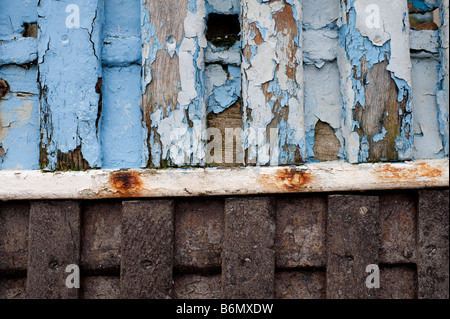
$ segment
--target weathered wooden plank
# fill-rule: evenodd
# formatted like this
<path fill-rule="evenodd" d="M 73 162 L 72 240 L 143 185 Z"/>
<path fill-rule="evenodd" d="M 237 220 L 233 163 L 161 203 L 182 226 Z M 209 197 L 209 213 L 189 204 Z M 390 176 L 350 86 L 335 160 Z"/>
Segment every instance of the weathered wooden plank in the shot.
<path fill-rule="evenodd" d="M 81 292 L 80 299 L 120 299 L 120 278 L 111 276 L 88 276 L 81 278 Z"/>
<path fill-rule="evenodd" d="M 79 265 L 80 257 L 80 207 L 78 202 L 70 201 L 54 201 L 50 202 L 40 201 L 35 202 L 31 202 L 29 233 L 29 249 L 28 264 L 27 287 L 28 297 L 35 299 L 69 299 L 78 298 L 79 293 L 79 289 L 73 288 L 66 287 L 66 279 L 69 274 L 65 272 L 68 265 Z"/>
<path fill-rule="evenodd" d="M 242 14 L 242 46 L 243 50 L 242 73 L 242 87 L 244 132 L 245 136 L 244 147 L 247 151 L 246 158 L 247 164 L 271 165 L 300 163 L 306 160 L 303 105 L 302 32 L 302 12 L 301 1 L 297 0 L 291 1 L 278 0 L 269 2 L 253 0 L 245 0 L 241 2 Z"/>
<path fill-rule="evenodd" d="M 28 236 L 29 214 L 30 206 L 28 202 L 5 202 L 0 204 L 0 273 L 10 273 L 23 272 L 27 270 L 28 250 Z"/>
<path fill-rule="evenodd" d="M 417 259 L 419 289 L 418 290 L 419 298 L 428 299 L 449 299 L 449 190 L 435 191 L 429 191 L 419 191 L 418 221 L 418 261 Z"/>
<path fill-rule="evenodd" d="M 105 272 L 118 274 L 120 270 L 120 256 L 122 204 L 120 201 L 111 201 L 105 202 L 89 202 L 85 203 L 82 213 L 81 262 L 82 269 L 91 273 L 95 273 L 99 272 L 104 274 Z"/>
<path fill-rule="evenodd" d="M 315 163 L 297 167 L 263 167 L 239 169 L 191 169 L 187 171 L 183 169 L 118 171 L 104 170 L 94 170 L 78 172 L 43 173 L 39 171 L 0 171 L 0 183 L 9 187 L 0 189 L 0 199 L 5 200 L 30 199 L 75 199 L 153 197 L 234 195 L 317 192 L 378 190 L 411 189 L 422 189 L 449 186 L 449 159 L 399 163 L 382 163 L 354 165 L 342 162 Z"/>
<path fill-rule="evenodd" d="M 311 271 L 307 270 L 298 271 L 278 272 L 275 275 L 275 299 L 325 299 L 326 293 L 325 289 L 326 281 L 325 271 L 315 270 Z"/>
<path fill-rule="evenodd" d="M 318 57 L 311 51 L 310 57 L 314 57 L 315 65 L 305 65 L 304 70 L 304 85 L 305 89 L 304 94 L 305 119 L 306 141 L 306 151 L 308 155 L 308 160 L 327 161 L 332 161 L 345 158 L 344 153 L 344 142 L 342 128 L 343 126 L 342 115 L 344 104 L 340 88 L 340 75 L 338 65 L 336 61 L 326 63 L 321 59 L 316 60 Z M 313 37 L 309 41 L 305 31 L 305 46 L 309 43 L 316 51 L 331 51 L 332 60 L 336 58 L 336 49 L 338 46 L 338 34 L 337 30 L 332 31 L 324 27 L 319 30 L 324 30 L 325 34 L 318 38 Z M 339 7 L 339 1 L 325 1 L 318 5 L 317 10 L 322 9 L 323 11 L 330 10 L 329 6 L 334 7 Z M 326 39 L 330 40 L 331 36 L 333 41 L 328 50 L 324 49 L 322 42 Z M 314 12 L 309 13 L 319 17 L 322 13 Z M 327 9 L 321 7 L 328 4 Z"/>
<path fill-rule="evenodd" d="M 275 208 L 272 198 L 227 198 L 225 202 L 225 222 L 222 261 L 222 298 L 244 298 L 257 299 L 274 297 L 275 253 L 274 248 L 275 226 Z"/>
<path fill-rule="evenodd" d="M 449 97 L 450 93 L 449 88 L 449 0 L 442 0 L 440 7 L 440 20 L 441 20 L 439 40 L 440 44 L 440 56 L 441 64 L 439 69 L 440 81 L 440 87 L 437 93 L 437 98 L 439 109 L 439 115 L 440 131 L 443 137 L 444 149 L 445 156 L 449 156 Z"/>
<path fill-rule="evenodd" d="M 149 200 L 145 201 L 123 201 L 122 225 L 121 267 L 120 282 L 120 290 L 121 298 L 142 299 L 155 299 L 170 298 L 172 285 L 173 247 L 173 226 L 174 202 L 170 200 Z"/>
<path fill-rule="evenodd" d="M 99 0 L 89 0 L 84 2 L 83 6 L 75 4 L 69 0 L 58 1 L 42 0 L 38 5 L 39 26 L 38 51 L 39 82 L 41 91 L 41 148 L 40 161 L 41 167 L 50 170 L 83 169 L 101 167 L 101 150 L 97 132 L 97 128 L 99 113 L 99 101 L 100 95 L 95 91 L 101 75 L 100 47 L 102 38 L 100 25 L 102 20 L 102 7 Z"/>
<path fill-rule="evenodd" d="M 340 33 L 340 41 L 343 46 L 339 48 L 338 59 L 342 78 L 341 82 L 345 105 L 344 117 L 346 122 L 345 132 L 347 160 L 352 163 L 363 162 L 409 160 L 412 156 L 412 134 L 411 130 L 412 118 L 410 105 L 411 93 L 411 65 L 409 47 L 409 31 L 408 10 L 406 0 L 393 2 L 388 0 L 379 1 L 375 4 L 365 0 L 357 0 L 353 1 L 341 0 L 342 20 L 342 25 Z"/>
<path fill-rule="evenodd" d="M 142 80 L 144 119 L 148 129 L 148 146 L 150 154 L 149 167 L 156 167 L 195 165 L 203 163 L 204 159 L 204 142 L 202 138 L 202 131 L 206 126 L 206 109 L 204 99 L 205 92 L 203 80 L 204 68 L 204 50 L 206 46 L 205 27 L 205 2 L 201 0 L 176 0 L 160 1 L 143 1 L 141 5 L 141 36 L 143 45 L 142 68 Z"/>
<path fill-rule="evenodd" d="M 379 263 L 380 228 L 378 196 L 333 195 L 328 197 L 327 247 L 327 299 L 367 299 L 377 297 L 377 289 L 368 289 L 366 285 L 366 278 L 370 275 L 366 271 L 366 266 Z"/>
<path fill-rule="evenodd" d="M 416 226 L 417 218 L 416 204 L 417 192 L 405 193 L 387 192 L 379 196 L 381 236 L 380 262 L 384 264 L 393 264 L 412 263 L 416 261 L 416 252 L 417 230 Z"/>
<path fill-rule="evenodd" d="M 238 101 L 221 112 L 217 114 L 213 112 L 210 112 L 207 117 L 208 136 L 206 136 L 208 142 L 206 145 L 206 164 L 223 167 L 242 166 L 245 162 L 244 153 L 241 140 L 242 128 L 243 124 L 242 119 L 242 100 L 239 99 Z"/>
<path fill-rule="evenodd" d="M 221 299 L 221 285 L 220 287 L 221 275 L 211 275 L 207 276 L 203 275 L 197 275 L 183 275 L 174 277 L 173 298 L 176 299 Z"/>
<path fill-rule="evenodd" d="M 275 243 L 276 259 L 276 267 L 281 268 L 318 267 L 324 267 L 326 263 L 326 246 L 325 242 L 326 238 L 326 226 L 327 204 L 326 196 L 317 196 L 309 197 L 293 197 L 279 198 L 277 202 L 276 227 Z"/>
<path fill-rule="evenodd" d="M 189 269 L 220 269 L 221 263 L 222 239 L 223 235 L 224 215 L 224 205 L 223 200 L 217 199 L 194 199 L 192 200 L 179 200 L 176 205 L 174 239 L 174 265 L 178 270 Z"/>

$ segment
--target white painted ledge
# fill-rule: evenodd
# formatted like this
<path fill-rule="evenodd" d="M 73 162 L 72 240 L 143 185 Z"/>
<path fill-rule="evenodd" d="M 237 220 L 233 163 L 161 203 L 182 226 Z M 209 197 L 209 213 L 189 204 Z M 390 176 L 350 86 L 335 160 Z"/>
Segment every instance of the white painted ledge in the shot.
<path fill-rule="evenodd" d="M 211 168 L 115 171 L 109 170 L 92 170 L 80 172 L 4 171 L 0 171 L 0 200 L 68 199 L 134 198 L 157 197 L 188 196 L 240 195 L 315 192 L 356 191 L 372 190 L 417 189 L 444 187 L 449 187 L 449 159 L 395 163 L 360 164 L 356 165 L 340 162 L 334 162 L 311 164 L 295 167 L 260 167 L 217 169 Z"/>

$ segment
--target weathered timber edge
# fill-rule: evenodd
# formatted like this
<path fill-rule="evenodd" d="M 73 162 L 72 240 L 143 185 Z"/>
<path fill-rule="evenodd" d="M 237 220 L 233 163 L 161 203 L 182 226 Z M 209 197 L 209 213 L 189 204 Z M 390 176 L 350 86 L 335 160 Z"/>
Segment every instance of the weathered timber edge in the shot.
<path fill-rule="evenodd" d="M 215 169 L 209 168 L 150 170 L 98 170 L 59 172 L 44 172 L 36 170 L 12 171 L 0 171 L 0 200 L 67 199 L 135 198 L 156 197 L 219 196 L 289 193 L 353 191 L 398 189 L 419 189 L 449 187 L 449 159 L 443 160 L 434 160 L 394 163 L 352 164 L 340 162 L 331 162 L 285 167 L 258 167 Z"/>

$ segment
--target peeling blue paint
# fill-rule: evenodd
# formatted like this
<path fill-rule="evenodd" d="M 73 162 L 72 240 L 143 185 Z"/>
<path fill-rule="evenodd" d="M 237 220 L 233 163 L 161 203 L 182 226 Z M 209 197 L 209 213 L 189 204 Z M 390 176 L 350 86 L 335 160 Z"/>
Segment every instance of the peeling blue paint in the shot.
<path fill-rule="evenodd" d="M 15 1 L 2 0 L 0 6 L 0 40 L 11 40 L 21 38 L 24 31 L 24 23 L 33 23 L 37 22 L 37 6 L 38 0 L 13 0 Z"/>
<path fill-rule="evenodd" d="M 81 146 L 82 154 L 92 167 L 113 168 L 136 168 L 145 166 L 149 156 L 147 148 L 147 128 L 142 126 L 141 94 L 151 80 L 151 66 L 158 50 L 167 50 L 171 56 L 180 55 L 180 42 L 171 52 L 167 47 L 167 39 L 157 39 L 156 28 L 165 28 L 162 22 L 154 25 L 145 11 L 139 7 L 148 0 L 122 0 L 56 1 L 42 0 L 38 10 L 37 0 L 0 1 L 0 77 L 9 83 L 11 90 L 0 102 L 0 145 L 5 153 L 0 160 L 0 169 L 39 169 L 39 144 L 40 134 L 50 162 L 47 170 L 55 167 L 58 151 L 64 153 Z M 426 149 L 419 150 L 419 143 L 412 144 L 412 136 L 426 140 L 432 130 L 423 123 L 413 134 L 409 133 L 415 122 L 412 117 L 411 90 L 406 81 L 391 74 L 398 88 L 398 102 L 407 99 L 406 112 L 399 110 L 399 115 L 403 116 L 402 131 L 395 143 L 401 159 L 409 159 L 413 148 L 415 158 L 440 158 L 448 156 L 448 91 L 444 83 L 443 39 L 439 39 L 441 62 L 438 68 L 439 82 L 435 93 L 428 88 L 421 88 L 422 95 L 437 99 L 438 121 L 433 108 L 433 124 L 442 136 L 442 151 L 432 154 Z M 335 59 L 338 10 L 334 8 L 339 1 L 331 0 L 320 1 L 303 0 L 304 17 L 300 20 L 294 7 L 294 15 L 298 28 L 303 27 L 305 38 L 311 39 L 312 45 L 303 44 L 304 62 L 325 70 Z M 169 118 L 165 133 L 176 127 L 186 129 L 183 137 L 190 137 L 189 145 L 178 149 L 195 158 L 192 140 L 205 117 L 204 94 L 208 85 L 204 67 L 199 63 L 203 49 L 198 37 L 191 37 L 196 48 L 187 52 L 192 58 L 196 96 L 166 115 L 154 114 L 152 120 L 155 126 Z M 352 79 L 355 107 L 358 102 L 366 109 L 364 84 L 358 79 L 361 74 L 360 62 L 364 57 L 371 66 L 390 58 L 392 42 L 388 41 L 380 48 L 374 45 L 354 28 L 353 10 L 349 10 L 350 24 L 339 29 L 340 45 L 346 44 L 348 58 L 355 70 Z M 220 113 L 234 103 L 241 96 L 240 50 L 246 43 L 237 42 L 229 49 L 207 46 L 205 59 L 207 63 L 222 63 L 230 75 L 223 85 L 215 87 L 206 98 L 207 112 Z M 326 103 L 336 102 L 336 109 L 343 99 L 329 93 L 329 100 L 321 101 L 317 93 L 307 92 L 309 83 L 305 83 L 305 139 L 293 139 L 295 128 L 283 117 L 277 125 L 279 146 L 292 142 L 310 162 L 314 162 L 314 125 L 318 118 L 331 125 L 339 139 L 341 124 L 325 119 L 320 107 Z M 206 13 L 240 14 L 239 0 L 206 0 Z M 266 90 L 280 103 L 281 109 L 289 105 L 289 92 L 282 89 L 274 70 Z M 159 167 L 159 159 L 176 159 L 176 147 L 150 142 L 152 160 Z M 78 4 L 81 12 L 81 29 L 67 29 L 65 25 L 65 5 L 74 3 Z M 388 132 L 385 128 L 370 141 L 362 136 L 357 153 L 359 162 L 367 162 L 370 143 L 383 140 Z M 22 37 L 25 23 L 36 23 L 39 9 L 40 39 Z M 428 11 L 436 9 L 440 1 L 408 0 L 418 9 Z M 98 78 L 103 78 L 103 105 L 98 129 L 95 124 L 100 113 L 98 109 L 99 95 L 94 91 Z M 260 19 L 254 19 L 264 41 L 271 41 L 270 31 Z M 296 148 L 282 149 L 279 157 L 280 163 L 289 162 Z M 247 64 L 255 63 L 261 48 L 255 45 L 250 48 L 251 55 Z M 346 119 L 345 111 L 341 117 L 349 123 L 353 131 L 361 125 L 354 118 Z M 189 0 L 190 13 L 198 13 L 201 8 L 196 0 Z M 142 43 L 150 44 L 147 59 L 142 60 Z M 422 38 L 426 32 L 413 30 L 413 37 Z M 36 80 L 38 72 L 34 62 L 39 64 L 41 91 Z M 420 49 L 438 53 L 438 45 Z M 270 111 L 275 112 L 276 104 L 269 100 Z M 39 124 L 39 107 L 42 112 L 42 131 Z M 272 116 L 263 121 L 266 128 L 272 120 Z M 274 2 L 258 0 L 260 4 L 268 5 Z M 150 141 L 155 141 L 155 132 L 150 132 Z M 285 0 L 287 4 L 296 5 L 294 0 Z M 435 40 L 439 32 L 430 32 Z M 300 38 L 296 37 L 294 42 L 300 46 Z M 405 30 L 407 15 L 403 14 Z M 28 70 L 19 66 L 27 63 Z M 338 156 L 345 156 L 342 148 Z M 350 0 L 348 9 L 355 3 Z M 431 81 L 428 75 L 423 81 Z M 271 60 L 266 64 L 279 63 Z M 333 78 L 330 83 L 339 82 Z M 201 164 L 201 160 L 192 161 Z"/>
<path fill-rule="evenodd" d="M 356 28 L 356 13 L 354 5 L 356 0 L 350 0 L 347 5 L 346 11 L 348 14 L 348 24 L 344 24 L 340 29 L 340 34 L 339 43 L 341 47 L 345 47 L 346 54 L 352 68 L 352 72 L 351 76 L 354 94 L 354 105 L 350 106 L 354 109 L 358 103 L 364 108 L 366 99 L 364 85 L 361 78 L 361 62 L 364 58 L 368 65 L 369 69 L 386 59 L 389 61 L 391 57 L 391 40 L 386 41 L 382 46 L 376 46 Z M 412 134 L 407 130 L 411 128 L 411 122 L 412 116 L 407 113 L 411 112 L 411 89 L 407 82 L 403 79 L 397 78 L 392 71 L 391 76 L 397 85 L 398 91 L 398 101 L 400 102 L 407 98 L 406 109 L 407 114 L 403 117 L 401 127 L 401 135 L 398 137 L 397 150 L 399 154 L 399 159 L 411 159 L 412 153 L 411 144 L 412 146 Z M 362 150 L 364 142 L 369 143 L 363 137 L 361 141 L 359 161 L 365 161 L 367 157 L 365 155 L 366 151 Z M 354 119 L 346 119 L 352 121 L 351 131 L 354 131 L 356 124 Z"/>
<path fill-rule="evenodd" d="M 0 78 L 8 82 L 11 91 L 0 100 L 0 147 L 3 153 L 0 157 L 0 169 L 39 169 L 39 94 L 37 83 L 37 67 L 32 66 L 29 70 L 15 65 L 6 66 L 0 67 Z"/>
<path fill-rule="evenodd" d="M 58 152 L 65 154 L 80 147 L 83 157 L 91 167 L 101 167 L 101 147 L 96 133 L 96 121 L 98 110 L 99 95 L 95 91 L 96 84 L 101 75 L 101 62 L 98 58 L 101 54 L 101 26 L 103 17 L 101 0 L 91 0 L 80 2 L 69 0 L 59 1 L 41 0 L 38 9 L 39 20 L 38 61 L 42 94 L 41 98 L 42 118 L 42 144 L 48 155 L 48 169 L 52 170 L 56 168 Z M 66 28 L 66 6 L 78 2 L 80 9 L 80 28 Z"/>
<path fill-rule="evenodd" d="M 239 67 L 229 65 L 227 68 L 227 78 L 224 84 L 220 86 L 215 86 L 215 84 L 211 90 L 211 94 L 207 98 L 207 112 L 209 113 L 213 112 L 213 113 L 217 114 L 223 111 L 236 102 L 240 98 L 241 94 L 241 71 Z M 208 77 L 206 80 L 207 89 L 208 87 Z"/>
<path fill-rule="evenodd" d="M 369 153 L 370 145 L 367 139 L 367 136 L 365 136 L 361 138 L 360 148 L 359 155 L 359 162 L 361 163 L 366 163 L 369 157 Z"/>
<path fill-rule="evenodd" d="M 439 112 L 438 118 L 439 124 L 439 129 L 442 136 L 445 156 L 449 156 L 449 147 L 450 143 L 449 138 L 449 98 L 450 94 L 449 89 L 449 69 L 448 52 L 449 48 L 448 29 L 448 13 L 449 7 L 445 8 L 442 1 L 440 9 L 440 16 L 441 24 L 439 34 L 439 39 L 440 49 L 439 47 L 440 63 L 438 66 L 438 87 L 436 90 L 437 103 Z M 447 12 L 446 16 L 443 14 Z"/>
<path fill-rule="evenodd" d="M 434 0 L 433 1 L 421 0 L 407 0 L 409 1 L 407 2 L 412 4 L 414 8 L 425 11 L 430 11 L 436 9 L 438 5 L 437 4 L 438 1 Z"/>
<path fill-rule="evenodd" d="M 240 0 L 205 0 L 206 11 L 208 15 L 210 13 L 227 14 L 240 14 Z"/>
<path fill-rule="evenodd" d="M 378 142 L 384 139 L 387 132 L 387 131 L 383 126 L 382 128 L 382 132 L 377 134 L 373 136 L 373 142 Z"/>

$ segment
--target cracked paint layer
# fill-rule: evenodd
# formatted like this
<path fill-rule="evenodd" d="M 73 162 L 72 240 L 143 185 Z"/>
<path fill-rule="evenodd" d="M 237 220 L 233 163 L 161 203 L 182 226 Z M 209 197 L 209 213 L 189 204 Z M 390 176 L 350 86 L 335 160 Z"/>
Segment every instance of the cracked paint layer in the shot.
<path fill-rule="evenodd" d="M 416 9 L 423 11 L 430 11 L 435 9 L 439 6 L 439 2 L 442 0 L 408 0 L 409 5 L 410 4 Z"/>
<path fill-rule="evenodd" d="M 444 153 L 442 136 L 440 132 L 438 116 L 438 108 L 435 91 L 436 91 L 438 79 L 438 67 L 439 63 L 438 59 L 434 59 L 426 58 L 427 59 L 414 58 L 412 61 L 412 81 L 413 86 L 412 97 L 413 121 L 414 145 L 414 159 L 423 159 L 442 158 Z M 427 80 L 423 80 L 425 77 Z"/>
<path fill-rule="evenodd" d="M 37 68 L 35 64 L 37 59 L 37 40 L 32 37 L 27 37 L 26 30 L 26 25 L 36 23 L 37 19 L 37 0 L 20 0 L 16 1 L 1 1 L 0 9 L 0 86 L 2 90 L 0 94 L 0 169 L 39 169 L 39 92 L 37 82 Z"/>
<path fill-rule="evenodd" d="M 441 23 L 439 36 L 440 48 L 439 52 L 440 52 L 439 81 L 439 87 L 436 94 L 439 113 L 439 124 L 440 132 L 443 137 L 444 151 L 445 156 L 449 156 L 449 0 L 442 0 L 440 8 L 440 17 Z"/>
<path fill-rule="evenodd" d="M 148 146 L 150 153 L 149 167 L 196 165 L 203 165 L 205 156 L 203 132 L 206 126 L 206 111 L 204 73 L 205 69 L 204 60 L 204 50 L 207 44 L 205 33 L 205 20 L 206 12 L 204 0 L 168 1 L 167 6 L 163 7 L 151 1 L 142 0 L 141 5 L 141 34 L 143 46 L 142 85 L 144 96 L 143 102 L 145 119 L 149 131 Z"/>
<path fill-rule="evenodd" d="M 103 13 L 103 1 L 91 0 L 81 2 L 75 1 L 60 1 L 40 0 L 38 8 L 39 22 L 38 60 L 41 95 L 41 164 L 46 169 L 53 170 L 58 166 L 58 154 L 68 154 L 79 149 L 82 157 L 90 167 L 101 167 L 101 148 L 97 134 L 96 121 L 98 114 L 99 95 L 95 90 L 98 80 L 101 76 L 101 28 Z M 80 27 L 68 28 L 65 22 L 68 13 L 64 13 L 68 4 L 79 4 L 80 12 Z"/>
<path fill-rule="evenodd" d="M 240 68 L 232 65 L 224 66 L 217 64 L 211 64 L 206 67 L 205 77 L 206 75 L 207 105 L 207 113 L 213 112 L 213 113 L 217 114 L 223 111 L 235 103 L 241 97 L 241 72 Z"/>
<path fill-rule="evenodd" d="M 37 0 L 18 0 L 16 1 L 2 1 L 0 5 L 0 64 L 15 64 L 19 65 L 34 62 L 37 58 L 37 39 L 30 37 L 25 37 L 26 24 L 37 23 Z"/>
<path fill-rule="evenodd" d="M 37 20 L 37 6 L 38 0 L 18 0 L 12 1 L 2 0 L 0 8 L 0 41 L 7 40 L 13 40 L 21 38 L 25 30 L 24 27 L 24 23 L 35 23 Z"/>
<path fill-rule="evenodd" d="M 0 169 L 39 169 L 39 93 L 37 83 L 37 67 L 33 66 L 26 68 L 14 65 L 0 66 L 0 79 L 9 84 L 9 90 L 0 100 Z"/>
<path fill-rule="evenodd" d="M 305 161 L 306 157 L 303 104 L 302 33 L 302 9 L 300 0 L 278 1 L 252 0 L 242 0 L 241 4 L 242 8 L 242 39 L 243 59 L 242 64 L 243 84 L 242 93 L 243 97 L 244 147 L 247 151 L 247 163 L 254 163 L 258 165 L 266 165 L 291 164 Z M 274 130 L 277 136 L 273 137 Z"/>
<path fill-rule="evenodd" d="M 440 7 L 441 30 L 409 31 L 409 44 L 406 35 L 408 31 L 406 10 L 398 11 L 393 0 L 386 6 L 380 0 L 383 20 L 383 32 L 365 28 L 365 6 L 374 2 L 359 0 L 348 1 L 341 16 L 350 18 L 342 27 L 339 18 L 339 1 L 248 0 L 241 6 L 240 0 L 203 0 L 174 1 L 170 7 L 183 12 L 180 18 L 167 13 L 157 24 L 155 14 L 141 8 L 141 2 L 148 7 L 150 2 L 141 0 L 75 1 L 40 1 L 40 39 L 25 36 L 25 24 L 37 23 L 37 0 L 3 1 L 0 7 L 0 66 L 0 78 L 7 81 L 11 89 L 0 101 L 0 169 L 38 169 L 39 137 L 39 115 L 42 115 L 41 132 L 44 169 L 56 169 L 64 153 L 79 152 L 91 167 L 126 168 L 203 165 L 204 117 L 209 113 L 221 114 L 241 96 L 241 83 L 244 79 L 244 100 L 250 104 L 243 108 L 247 133 L 240 136 L 247 149 L 247 164 L 273 165 L 305 161 L 314 162 L 315 128 L 319 121 L 331 126 L 341 145 L 338 156 L 353 163 L 369 161 L 378 144 L 396 145 L 396 158 L 379 157 L 381 161 L 448 157 L 448 0 L 409 0 L 417 12 L 429 12 Z M 246 19 L 246 41 L 237 41 L 230 47 L 218 47 L 203 39 L 206 17 L 211 13 L 237 15 L 250 12 L 250 7 L 256 9 L 249 13 L 253 20 Z M 368 98 L 370 84 L 378 80 L 371 75 L 386 69 L 397 88 L 398 110 L 388 109 L 381 117 L 383 123 L 369 132 L 361 133 L 367 122 L 362 115 L 374 110 Z M 81 24 L 79 29 L 66 29 L 66 5 L 74 3 L 80 6 Z M 289 47 L 291 16 L 301 32 L 294 55 Z M 409 45 L 412 51 L 412 79 L 408 79 L 408 67 L 401 56 Z M 395 114 L 400 115 L 400 133 L 392 140 L 395 130 L 385 123 Z M 299 3 L 303 8 L 303 17 L 287 14 L 285 8 Z M 291 72 L 296 73 L 302 59 L 304 64 L 304 79 L 292 81 Z M 267 145 L 271 128 L 279 132 L 276 145 Z M 304 102 L 283 85 L 290 82 L 300 95 L 304 92 Z M 41 93 L 36 87 L 38 46 Z M 102 101 L 95 87 L 103 78 Z M 251 132 L 247 128 L 257 128 L 257 123 L 265 133 Z M 174 81 L 161 81 L 168 74 L 175 74 Z M 287 147 L 287 137 L 292 137 L 293 147 Z M 139 101 L 142 92 L 150 99 Z M 241 51 L 246 57 L 241 66 Z M 183 26 L 177 32 L 175 24 Z M 364 70 L 369 64 L 371 73 Z M 248 87 L 253 83 L 258 89 Z M 271 147 L 280 152 L 270 152 Z"/>
<path fill-rule="evenodd" d="M 341 81 L 341 88 L 344 98 L 344 109 L 346 157 L 349 162 L 353 163 L 379 160 L 384 161 L 407 160 L 412 158 L 412 136 L 411 131 L 412 119 L 410 103 L 411 95 L 411 64 L 409 52 L 409 22 L 406 18 L 408 13 L 406 3 L 402 1 L 378 1 L 380 27 L 369 27 L 366 23 L 367 15 L 366 10 L 370 2 L 363 0 L 341 0 L 341 13 L 342 25 L 340 29 L 340 46 L 338 54 L 339 67 L 342 76 Z M 383 93 L 377 87 L 393 87 L 386 78 L 387 71 L 395 83 L 397 95 L 397 101 L 383 100 Z M 371 121 L 376 122 L 380 121 L 387 131 L 388 139 L 374 141 L 373 137 L 382 132 L 382 127 L 372 127 Z M 373 108 L 378 105 L 387 110 L 369 111 L 375 115 L 368 113 L 367 107 Z M 392 112 L 396 108 L 401 108 L 401 115 L 399 110 Z M 388 151 L 382 149 L 390 146 Z M 396 93 L 388 93 L 387 97 Z M 376 115 L 377 119 L 369 118 Z M 396 149 L 391 149 L 394 144 Z M 355 118 L 355 114 L 361 119 Z M 365 121 L 360 124 L 359 120 Z"/>
<path fill-rule="evenodd" d="M 337 63 L 325 63 L 320 69 L 313 65 L 307 65 L 304 69 L 305 94 L 304 98 L 305 104 L 305 119 L 306 141 L 306 151 L 308 155 L 308 161 L 314 162 L 315 128 L 318 121 L 329 124 L 334 131 L 337 138 L 340 142 L 341 146 L 338 156 L 344 158 L 344 142 L 342 130 L 342 112 L 343 104 L 339 84 L 339 71 Z"/>
<path fill-rule="evenodd" d="M 213 113 L 217 114 L 222 112 L 235 103 L 241 96 L 241 42 L 237 35 L 231 34 L 221 36 L 225 42 L 223 45 L 215 45 L 211 39 L 207 41 L 207 46 L 205 52 L 205 63 L 207 63 L 205 73 L 206 99 L 207 113 Z M 207 19 L 214 19 L 210 18 L 210 14 L 218 14 L 223 16 L 240 15 L 240 0 L 228 0 L 224 1 L 214 0 L 206 0 L 206 13 Z M 233 43 L 225 41 L 229 37 L 236 37 Z M 224 28 L 225 26 L 217 25 L 215 27 Z M 219 23 L 214 20 L 210 23 Z"/>

